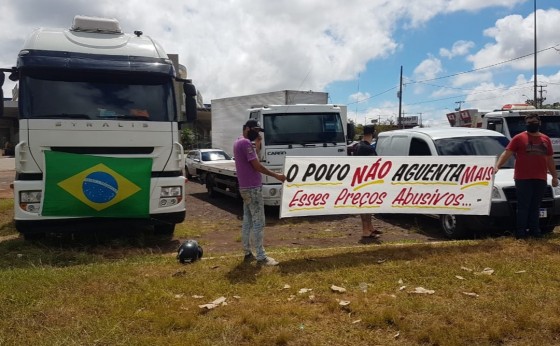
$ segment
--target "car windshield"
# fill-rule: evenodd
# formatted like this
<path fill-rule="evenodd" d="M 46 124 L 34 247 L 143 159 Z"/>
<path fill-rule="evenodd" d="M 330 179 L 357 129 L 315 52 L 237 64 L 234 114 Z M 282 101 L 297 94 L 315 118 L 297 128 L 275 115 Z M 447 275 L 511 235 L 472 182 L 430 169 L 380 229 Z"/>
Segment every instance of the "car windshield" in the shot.
<path fill-rule="evenodd" d="M 31 70 L 21 79 L 20 86 L 21 101 L 22 107 L 21 118 L 67 119 L 103 120 L 108 119 L 122 120 L 173 121 L 175 117 L 175 107 L 173 99 L 173 85 L 170 77 L 162 74 L 153 74 L 141 73 L 129 74 L 125 73 L 119 74 L 97 71 L 79 71 L 81 72 L 58 70 Z"/>
<path fill-rule="evenodd" d="M 228 154 L 223 151 L 208 151 L 206 152 L 202 152 L 201 154 L 201 158 L 203 162 L 211 161 L 226 160 L 231 160 L 231 158 Z"/>
<path fill-rule="evenodd" d="M 447 138 L 435 140 L 436 149 L 439 155 L 462 156 L 462 155 L 469 156 L 498 156 L 502 154 L 508 142 L 507 138 L 500 136 L 475 136 L 471 137 L 467 137 Z M 513 168 L 514 161 L 513 155 L 503 167 L 509 168 Z"/>

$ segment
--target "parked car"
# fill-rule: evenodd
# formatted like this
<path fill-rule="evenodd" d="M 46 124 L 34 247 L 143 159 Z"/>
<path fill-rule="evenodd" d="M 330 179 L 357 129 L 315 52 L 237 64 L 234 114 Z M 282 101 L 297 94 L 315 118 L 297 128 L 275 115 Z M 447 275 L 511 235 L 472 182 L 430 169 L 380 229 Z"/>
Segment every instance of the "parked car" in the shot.
<path fill-rule="evenodd" d="M 472 155 L 499 156 L 509 141 L 504 135 L 496 131 L 474 128 L 418 128 L 383 132 L 378 135 L 376 150 L 379 156 L 443 156 Z M 441 227 L 446 236 L 450 238 L 462 238 L 471 235 L 473 231 L 508 230 L 513 230 L 515 226 L 517 202 L 515 184 L 513 177 L 513 167 L 514 161 L 512 157 L 494 176 L 490 214 L 486 216 L 474 215 L 431 215 L 439 218 Z M 551 176 L 541 206 L 541 229 L 543 233 L 553 231 L 560 220 L 560 189 L 551 187 Z"/>
<path fill-rule="evenodd" d="M 231 156 L 227 154 L 224 150 L 220 149 L 195 149 L 187 152 L 185 159 L 185 167 L 187 178 L 191 179 L 195 176 L 198 176 L 198 169 L 202 165 L 210 163 L 216 164 L 226 163 L 230 163 L 234 161 Z"/>

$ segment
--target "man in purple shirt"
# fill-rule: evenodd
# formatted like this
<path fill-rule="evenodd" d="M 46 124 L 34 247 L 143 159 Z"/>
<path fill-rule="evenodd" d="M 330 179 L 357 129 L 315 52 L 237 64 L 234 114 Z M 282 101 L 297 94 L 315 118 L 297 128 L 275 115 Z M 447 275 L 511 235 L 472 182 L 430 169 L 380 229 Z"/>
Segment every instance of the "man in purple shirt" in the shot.
<path fill-rule="evenodd" d="M 260 163 L 255 149 L 252 143 L 259 137 L 259 132 L 264 132 L 258 121 L 250 118 L 243 127 L 243 136 L 238 138 L 234 144 L 233 150 L 240 193 L 243 200 L 243 207 L 244 213 L 241 233 L 244 253 L 244 261 L 252 261 L 255 257 L 252 253 L 251 248 L 251 232 L 252 230 L 257 263 L 261 265 L 276 266 L 279 262 L 267 256 L 263 245 L 264 229 L 265 223 L 264 204 L 262 194 L 262 180 L 261 173 L 275 178 L 282 182 L 287 178 L 282 174 L 278 174 L 269 170 Z"/>

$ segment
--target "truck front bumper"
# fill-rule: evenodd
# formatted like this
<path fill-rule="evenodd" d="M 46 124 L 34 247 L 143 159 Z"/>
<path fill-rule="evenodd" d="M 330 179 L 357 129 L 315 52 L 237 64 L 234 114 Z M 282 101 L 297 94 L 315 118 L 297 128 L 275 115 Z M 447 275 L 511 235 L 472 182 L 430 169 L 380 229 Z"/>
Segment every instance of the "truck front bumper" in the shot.
<path fill-rule="evenodd" d="M 264 205 L 269 206 L 280 206 L 281 202 L 282 190 L 282 185 L 280 184 L 263 184 L 262 189 L 262 190 Z"/>

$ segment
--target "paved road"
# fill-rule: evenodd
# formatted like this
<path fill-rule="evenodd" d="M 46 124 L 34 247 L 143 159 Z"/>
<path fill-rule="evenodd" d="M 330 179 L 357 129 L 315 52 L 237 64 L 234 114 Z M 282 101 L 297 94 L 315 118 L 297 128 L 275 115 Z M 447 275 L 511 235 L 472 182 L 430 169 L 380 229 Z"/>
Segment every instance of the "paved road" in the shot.
<path fill-rule="evenodd" d="M 14 171 L 15 169 L 15 161 L 13 157 L 0 157 L 0 172 L 3 171 Z"/>
<path fill-rule="evenodd" d="M 0 198 L 13 198 L 13 192 L 10 186 L 15 176 L 15 163 L 14 158 L 6 157 L 0 157 Z"/>

